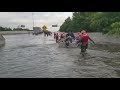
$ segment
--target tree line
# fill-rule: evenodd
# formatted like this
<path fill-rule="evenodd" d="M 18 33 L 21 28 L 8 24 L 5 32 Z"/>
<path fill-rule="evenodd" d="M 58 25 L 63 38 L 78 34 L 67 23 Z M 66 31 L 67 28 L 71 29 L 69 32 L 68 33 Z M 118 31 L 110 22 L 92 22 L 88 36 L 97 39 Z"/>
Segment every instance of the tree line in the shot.
<path fill-rule="evenodd" d="M 102 32 L 103 34 L 116 35 L 120 35 L 120 12 L 74 12 L 71 19 L 69 16 L 60 27 L 59 31 L 62 32 L 67 32 L 71 31 L 76 32 L 80 32 L 82 30 L 86 30 L 88 32 Z"/>
<path fill-rule="evenodd" d="M 0 31 L 29 31 L 29 29 L 16 28 L 11 29 L 11 28 L 4 27 L 0 26 Z"/>

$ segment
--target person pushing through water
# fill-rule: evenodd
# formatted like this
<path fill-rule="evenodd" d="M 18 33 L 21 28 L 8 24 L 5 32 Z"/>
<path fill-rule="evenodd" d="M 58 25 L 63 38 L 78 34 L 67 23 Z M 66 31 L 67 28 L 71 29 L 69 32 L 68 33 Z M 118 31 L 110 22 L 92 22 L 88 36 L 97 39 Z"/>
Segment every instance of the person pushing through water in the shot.
<path fill-rule="evenodd" d="M 80 44 L 81 48 L 81 52 L 85 52 L 88 47 L 88 40 L 92 41 L 95 45 L 95 43 L 89 36 L 86 32 L 85 30 L 82 30 L 79 36 L 80 36 L 80 39 L 78 43 L 81 42 L 81 46 Z"/>

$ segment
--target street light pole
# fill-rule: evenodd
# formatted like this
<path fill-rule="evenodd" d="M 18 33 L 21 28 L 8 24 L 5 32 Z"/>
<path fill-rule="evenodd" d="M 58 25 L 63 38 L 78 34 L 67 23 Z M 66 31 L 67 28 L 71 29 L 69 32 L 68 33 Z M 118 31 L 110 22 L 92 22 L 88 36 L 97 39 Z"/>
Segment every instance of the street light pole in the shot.
<path fill-rule="evenodd" d="M 32 11 L 32 15 L 33 25 L 33 29 L 34 27 L 34 16 L 33 18 L 34 13 Z"/>

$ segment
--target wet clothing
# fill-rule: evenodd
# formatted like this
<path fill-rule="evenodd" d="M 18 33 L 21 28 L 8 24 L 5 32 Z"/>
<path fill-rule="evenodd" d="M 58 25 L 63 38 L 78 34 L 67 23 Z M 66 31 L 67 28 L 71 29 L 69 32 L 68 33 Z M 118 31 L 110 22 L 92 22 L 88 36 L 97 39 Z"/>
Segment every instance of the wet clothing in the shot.
<path fill-rule="evenodd" d="M 65 40 L 65 44 L 67 47 L 71 44 L 69 43 L 72 43 L 72 39 L 71 36 L 67 36 Z"/>
<path fill-rule="evenodd" d="M 57 44 L 59 37 L 58 32 L 55 36 L 56 42 Z"/>
<path fill-rule="evenodd" d="M 88 44 L 85 45 L 85 46 L 81 44 L 81 52 L 85 52 L 88 47 Z"/>
<path fill-rule="evenodd" d="M 88 44 L 88 40 L 89 38 L 88 34 L 84 34 L 82 35 L 81 36 L 81 41 L 83 46 L 86 46 Z"/>
<path fill-rule="evenodd" d="M 54 33 L 54 38 L 55 40 L 56 33 Z"/>
<path fill-rule="evenodd" d="M 72 33 L 71 31 L 70 35 L 74 40 L 75 38 L 73 31 Z"/>
<path fill-rule="evenodd" d="M 61 39 L 65 37 L 64 34 L 61 34 L 60 36 L 60 40 Z"/>
<path fill-rule="evenodd" d="M 66 34 L 66 38 L 71 35 L 68 33 Z"/>
<path fill-rule="evenodd" d="M 87 35 L 89 34 L 79 34 L 79 38 L 77 42 L 77 44 L 78 42 L 81 47 L 81 52 L 85 52 L 88 47 L 88 39 L 90 39 L 91 40 L 89 36 Z"/>
<path fill-rule="evenodd" d="M 60 41 L 64 42 L 64 41 L 65 36 L 63 32 L 60 36 Z"/>
<path fill-rule="evenodd" d="M 72 40 L 71 36 L 68 35 L 65 40 L 66 43 L 69 39 L 72 44 Z"/>

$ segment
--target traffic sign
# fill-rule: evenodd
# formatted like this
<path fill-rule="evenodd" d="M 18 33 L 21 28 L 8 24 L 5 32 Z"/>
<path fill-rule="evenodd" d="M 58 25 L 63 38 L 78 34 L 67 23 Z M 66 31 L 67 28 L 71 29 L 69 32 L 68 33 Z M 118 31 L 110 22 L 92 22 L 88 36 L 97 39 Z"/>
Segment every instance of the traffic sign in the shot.
<path fill-rule="evenodd" d="M 44 30 L 48 29 L 47 28 L 45 25 L 41 28 Z"/>
<path fill-rule="evenodd" d="M 58 25 L 52 25 L 52 27 L 58 27 Z"/>

